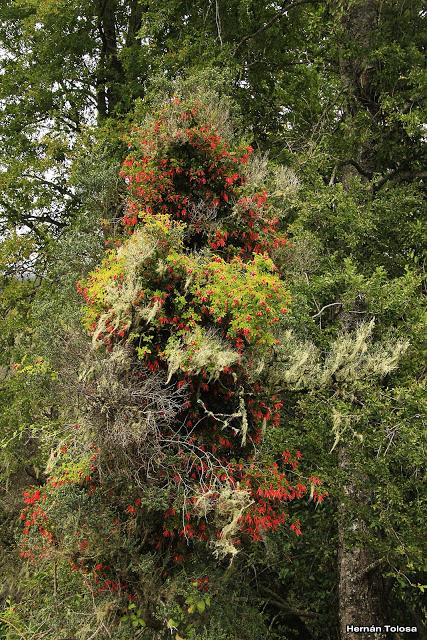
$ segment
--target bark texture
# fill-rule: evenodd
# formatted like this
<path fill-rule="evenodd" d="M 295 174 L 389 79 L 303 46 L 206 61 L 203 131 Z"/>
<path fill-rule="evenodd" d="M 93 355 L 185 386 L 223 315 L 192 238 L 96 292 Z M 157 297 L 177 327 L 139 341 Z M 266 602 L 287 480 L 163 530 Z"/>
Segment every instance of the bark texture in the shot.
<path fill-rule="evenodd" d="M 116 13 L 117 9 L 115 0 L 96 0 L 96 11 L 98 26 L 98 30 L 101 41 L 101 49 L 97 77 L 97 101 L 98 111 L 101 117 L 112 114 L 120 99 L 121 93 L 121 84 L 123 81 L 123 67 L 118 56 L 118 48 L 116 26 Z"/>
<path fill-rule="evenodd" d="M 347 632 L 347 626 L 383 626 L 388 623 L 386 611 L 384 586 L 379 563 L 367 547 L 362 546 L 356 539 L 363 539 L 366 526 L 362 518 L 356 515 L 358 505 L 365 503 L 370 498 L 362 488 L 368 484 L 360 476 L 356 478 L 354 464 L 354 444 L 342 443 L 339 450 L 339 466 L 345 480 L 343 488 L 343 498 L 338 507 L 339 528 L 338 572 L 339 576 L 339 617 L 341 638 L 347 640 L 386 640 L 387 634 Z M 373 119 L 378 118 L 378 98 L 374 85 L 371 81 L 372 68 L 369 62 L 369 53 L 379 17 L 379 0 L 358 0 L 348 2 L 346 14 L 343 19 L 344 49 L 340 61 L 340 73 L 347 90 L 346 116 L 352 117 L 361 109 L 367 111 Z M 371 150 L 368 143 L 354 150 L 354 157 L 346 163 L 342 171 L 341 180 L 345 189 L 352 173 L 356 171 L 366 177 L 370 177 L 372 169 L 371 159 Z M 342 317 L 342 326 L 345 331 L 353 330 L 358 317 L 354 314 Z M 364 300 L 360 299 L 354 302 L 354 310 L 361 310 L 364 306 Z"/>
<path fill-rule="evenodd" d="M 355 509 L 348 509 L 348 504 L 359 504 L 368 498 L 360 488 L 362 483 L 353 481 L 352 446 L 342 444 L 339 451 L 339 469 L 346 475 L 347 480 L 343 489 L 344 497 L 341 501 L 338 509 L 339 523 L 339 548 L 338 552 L 339 586 L 339 613 L 341 637 L 347 640 L 372 640 L 373 636 L 377 640 L 387 640 L 387 634 L 357 633 L 347 632 L 347 625 L 362 626 L 383 626 L 390 623 L 387 618 L 384 601 L 384 587 L 378 559 L 374 558 L 367 548 L 352 542 L 354 538 L 363 535 L 365 526 L 363 520 L 354 515 Z"/>
<path fill-rule="evenodd" d="M 342 21 L 343 31 L 343 48 L 339 60 L 340 73 L 346 92 L 346 104 L 345 108 L 346 116 L 354 117 L 360 111 L 365 111 L 372 121 L 376 121 L 380 115 L 377 92 L 372 76 L 374 70 L 369 55 L 379 18 L 379 5 L 378 0 L 360 0 L 355 2 L 351 0 L 347 4 L 347 12 Z M 366 177 L 370 177 L 374 167 L 372 163 L 372 151 L 368 143 L 354 150 L 354 155 L 346 167 L 347 172 L 353 170 Z"/>

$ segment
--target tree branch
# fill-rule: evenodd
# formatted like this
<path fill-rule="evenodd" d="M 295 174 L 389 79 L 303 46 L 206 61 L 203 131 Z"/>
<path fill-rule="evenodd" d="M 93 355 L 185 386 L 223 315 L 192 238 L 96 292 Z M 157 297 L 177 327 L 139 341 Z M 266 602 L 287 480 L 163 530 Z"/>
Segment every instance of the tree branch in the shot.
<path fill-rule="evenodd" d="M 340 165 L 343 166 L 350 165 L 354 167 L 358 172 L 360 174 L 369 179 L 371 179 L 373 174 L 369 170 L 365 169 L 356 161 L 352 159 L 348 159 L 341 162 Z"/>
<path fill-rule="evenodd" d="M 57 191 L 62 195 L 71 197 L 73 195 L 72 192 L 65 187 L 45 179 L 33 174 L 27 173 L 21 173 L 22 177 L 36 180 L 36 181 Z"/>
<path fill-rule="evenodd" d="M 374 186 L 374 194 L 378 191 L 390 180 L 394 178 L 401 180 L 407 180 L 409 181 L 417 179 L 427 179 L 427 171 L 417 171 L 401 170 L 397 169 L 390 172 L 381 178 Z"/>
<path fill-rule="evenodd" d="M 34 223 L 41 223 L 45 222 L 53 225 L 60 229 L 66 226 L 67 223 L 56 220 L 52 218 L 47 214 L 42 214 L 44 215 L 24 218 L 20 223 L 29 226 L 30 228 L 34 228 Z"/>
<path fill-rule="evenodd" d="M 221 32 L 221 22 L 220 17 L 218 0 L 215 0 L 215 17 L 217 29 L 218 36 L 220 43 L 222 47 L 223 43 Z"/>
<path fill-rule="evenodd" d="M 315 619 L 319 616 L 317 613 L 294 608 L 287 603 L 281 596 L 269 588 L 261 584 L 261 590 L 271 597 L 271 601 L 279 608 L 283 610 L 292 615 L 294 615 L 300 618 Z"/>
<path fill-rule="evenodd" d="M 336 303 L 331 303 L 324 306 L 319 312 L 312 316 L 312 319 L 314 319 L 320 316 L 326 309 L 336 306 L 343 306 L 342 303 L 338 302 L 334 302 Z"/>
<path fill-rule="evenodd" d="M 237 45 L 234 52 L 235 55 L 242 45 L 249 40 L 252 39 L 261 33 L 267 30 L 277 21 L 282 17 L 291 9 L 295 7 L 300 5 L 309 3 L 311 0 L 300 0 L 300 1 L 284 5 L 277 14 L 274 15 L 268 22 L 253 33 L 247 35 L 243 38 L 240 41 Z"/>
<path fill-rule="evenodd" d="M 355 576 L 355 580 L 359 580 L 378 568 L 384 563 L 385 559 L 386 558 L 379 558 L 373 562 L 368 565 L 361 571 Z"/>

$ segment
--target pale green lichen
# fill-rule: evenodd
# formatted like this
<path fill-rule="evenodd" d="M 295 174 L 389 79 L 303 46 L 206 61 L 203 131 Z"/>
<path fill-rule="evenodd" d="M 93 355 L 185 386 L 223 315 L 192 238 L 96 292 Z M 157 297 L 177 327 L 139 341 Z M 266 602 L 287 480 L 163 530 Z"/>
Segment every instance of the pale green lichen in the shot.
<path fill-rule="evenodd" d="M 339 335 L 332 343 L 325 358 L 313 343 L 298 340 L 291 331 L 285 333 L 282 347 L 278 349 L 279 365 L 271 374 L 270 381 L 275 385 L 285 385 L 292 389 L 313 388 L 327 387 L 333 383 L 339 383 L 343 385 L 359 380 L 374 378 L 381 378 L 396 369 L 400 360 L 409 347 L 409 342 L 401 339 L 375 343 L 372 339 L 374 320 L 367 323 L 361 323 L 354 332 Z"/>
<path fill-rule="evenodd" d="M 214 331 L 206 330 L 198 325 L 195 330 L 180 338 L 171 335 L 168 341 L 164 353 L 168 363 L 168 383 L 176 371 L 180 370 L 186 373 L 197 374 L 204 370 L 207 374 L 209 380 L 216 380 L 224 369 L 238 362 L 239 358 L 239 354 L 235 351 L 229 348 L 224 342 Z"/>
<path fill-rule="evenodd" d="M 341 335 L 335 341 L 324 363 L 321 379 L 323 385 L 329 384 L 332 378 L 343 383 L 369 378 L 381 378 L 397 368 L 399 361 L 409 346 L 409 341 L 399 340 L 380 343 L 372 343 L 372 335 L 375 323 L 372 319 L 370 323 L 361 323 L 354 333 Z"/>
<path fill-rule="evenodd" d="M 235 487 L 223 486 L 217 491 L 210 490 L 194 497 L 194 510 L 199 517 L 206 517 L 208 513 L 213 514 L 216 526 L 221 531 L 218 539 L 213 542 L 213 553 L 218 558 L 224 558 L 228 556 L 234 557 L 239 551 L 235 544 L 235 540 L 239 533 L 241 528 L 240 520 L 243 514 L 254 502 L 248 490 L 244 489 L 238 485 Z"/>

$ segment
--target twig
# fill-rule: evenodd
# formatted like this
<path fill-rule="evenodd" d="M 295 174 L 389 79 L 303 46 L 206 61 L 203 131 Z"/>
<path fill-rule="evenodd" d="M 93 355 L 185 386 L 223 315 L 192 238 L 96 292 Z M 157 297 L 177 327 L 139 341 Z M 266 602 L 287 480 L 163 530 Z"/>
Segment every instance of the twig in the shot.
<path fill-rule="evenodd" d="M 331 303 L 322 307 L 322 308 L 319 312 L 312 316 L 312 319 L 314 319 L 320 316 L 323 312 L 325 310 L 334 306 L 343 306 L 342 303 L 338 302 L 334 303 Z"/>
<path fill-rule="evenodd" d="M 306 611 L 298 609 L 292 607 L 278 594 L 266 586 L 262 585 L 260 589 L 273 598 L 272 602 L 273 602 L 282 609 L 300 618 L 304 618 L 313 619 L 317 618 L 319 614 L 310 611 Z"/>
<path fill-rule="evenodd" d="M 3 616 L 1 618 L 0 616 L 0 620 L 2 620 L 4 624 L 9 625 L 7 626 L 12 627 L 22 640 L 26 640 L 27 637 L 21 633 L 21 632 L 10 620 L 6 620 Z"/>
<path fill-rule="evenodd" d="M 54 562 L 53 573 L 53 596 L 56 600 L 57 596 L 57 562 L 55 558 Z"/>
<path fill-rule="evenodd" d="M 218 0 L 215 0 L 215 16 L 218 35 L 218 36 L 221 46 L 223 45 L 222 37 L 221 32 L 221 23 L 219 9 L 219 5 Z"/>

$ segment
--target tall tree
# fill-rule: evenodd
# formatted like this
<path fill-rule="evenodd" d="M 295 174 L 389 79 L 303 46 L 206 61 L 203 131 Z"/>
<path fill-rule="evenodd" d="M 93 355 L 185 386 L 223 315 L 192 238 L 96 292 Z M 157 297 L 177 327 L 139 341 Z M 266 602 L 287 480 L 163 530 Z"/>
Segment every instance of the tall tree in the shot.
<path fill-rule="evenodd" d="M 227 614 L 227 588 L 244 586 L 245 615 L 253 613 L 251 634 L 265 635 L 266 626 L 257 613 L 265 606 L 272 636 L 294 634 L 335 640 L 339 633 L 337 612 L 340 607 L 342 632 L 362 607 L 373 621 L 390 608 L 422 629 L 423 553 L 421 539 L 425 499 L 419 486 L 425 445 L 423 425 L 425 286 L 423 281 L 426 241 L 423 219 L 425 188 L 425 13 L 421 2 L 408 0 L 262 3 L 256 0 L 202 2 L 118 0 L 43 1 L 5 0 L 1 7 L 1 180 L 2 373 L 5 479 L 7 483 L 8 527 L 3 539 L 10 540 L 18 488 L 30 472 L 36 479 L 52 447 L 60 447 L 54 397 L 61 398 L 49 362 L 60 354 L 61 368 L 82 356 L 84 339 L 74 351 L 55 337 L 77 325 L 78 304 L 71 282 L 86 274 L 99 258 L 100 241 L 115 232 L 123 211 L 125 185 L 116 176 L 127 148 L 120 136 L 137 110 L 137 124 L 153 110 L 153 98 L 176 91 L 175 79 L 190 76 L 233 96 L 249 143 L 285 165 L 268 174 L 265 156 L 254 162 L 252 178 L 267 181 L 274 205 L 281 217 L 280 232 L 287 231 L 291 242 L 274 250 L 274 261 L 296 301 L 287 319 L 296 347 L 287 354 L 275 347 L 264 368 L 265 384 L 282 396 L 286 434 L 269 431 L 262 448 L 267 459 L 275 451 L 300 448 L 310 463 L 314 462 L 331 495 L 323 510 L 300 514 L 306 536 L 292 539 L 279 532 L 266 543 L 265 553 L 254 549 L 218 589 L 217 635 L 237 632 Z M 301 354 L 332 354 L 344 333 L 350 342 L 375 317 L 375 327 L 366 349 L 390 346 L 407 337 L 411 344 L 397 371 L 345 384 L 333 378 L 318 386 L 324 360 L 313 358 L 313 374 L 303 381 Z M 103 524 L 108 530 L 111 505 L 99 504 Z M 289 355 L 302 377 L 298 387 L 290 374 Z M 130 547 L 118 563 L 126 574 L 124 557 L 142 561 Z M 73 620 L 89 613 L 74 599 Z M 195 233 L 191 241 L 197 250 L 204 237 Z M 26 473 L 15 476 L 16 460 L 21 461 Z M 38 633 L 35 620 L 25 634 Z M 58 513 L 66 524 L 70 510 Z M 77 588 L 78 581 L 74 574 L 68 583 Z M 32 583 L 31 598 L 41 593 Z M 21 625 L 8 609 L 12 624 Z M 222 235 L 212 242 L 227 242 Z"/>

